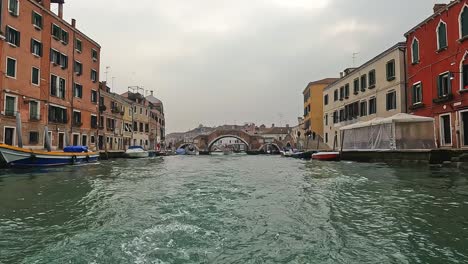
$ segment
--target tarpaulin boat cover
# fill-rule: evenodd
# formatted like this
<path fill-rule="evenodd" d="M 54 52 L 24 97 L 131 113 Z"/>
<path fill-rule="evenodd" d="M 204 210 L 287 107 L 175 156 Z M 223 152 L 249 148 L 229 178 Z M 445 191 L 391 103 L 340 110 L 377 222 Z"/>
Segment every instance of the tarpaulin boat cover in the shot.
<path fill-rule="evenodd" d="M 424 117 L 400 113 L 387 118 L 376 118 L 372 120 L 364 122 L 360 122 L 346 126 L 340 128 L 343 140 L 343 150 L 414 150 L 431 149 L 435 148 L 434 119 L 429 117 Z"/>
<path fill-rule="evenodd" d="M 71 153 L 77 153 L 88 152 L 88 147 L 86 146 L 68 146 L 64 148 L 64 152 Z"/>

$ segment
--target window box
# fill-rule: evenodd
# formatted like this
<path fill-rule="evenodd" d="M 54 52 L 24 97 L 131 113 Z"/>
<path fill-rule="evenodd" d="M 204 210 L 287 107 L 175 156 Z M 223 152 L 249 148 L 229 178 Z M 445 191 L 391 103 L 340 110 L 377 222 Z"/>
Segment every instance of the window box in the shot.
<path fill-rule="evenodd" d="M 394 76 L 390 77 L 389 78 L 388 76 L 387 81 L 392 81 L 396 79 L 396 77 Z"/>
<path fill-rule="evenodd" d="M 359 94 L 359 92 L 355 92 L 352 94 L 357 95 Z"/>
<path fill-rule="evenodd" d="M 446 46 L 444 47 L 442 47 L 437 50 L 436 49 L 436 53 L 440 53 L 448 49 L 448 47 Z"/>
<path fill-rule="evenodd" d="M 442 103 L 447 102 L 453 100 L 453 94 L 449 94 L 445 95 L 441 97 L 434 99 L 433 98 L 433 103 Z"/>
<path fill-rule="evenodd" d="M 367 88 L 369 89 L 373 89 L 377 86 L 376 85 L 372 85 Z"/>
<path fill-rule="evenodd" d="M 425 106 L 425 104 L 421 103 L 416 103 L 412 105 L 408 108 L 411 110 L 414 110 L 422 108 L 426 107 Z"/>

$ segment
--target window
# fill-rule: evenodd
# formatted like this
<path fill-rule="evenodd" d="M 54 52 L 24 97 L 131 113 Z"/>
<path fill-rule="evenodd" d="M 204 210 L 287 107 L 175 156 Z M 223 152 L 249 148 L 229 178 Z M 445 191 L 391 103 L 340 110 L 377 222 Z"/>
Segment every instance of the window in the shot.
<path fill-rule="evenodd" d="M 438 26 L 437 31 L 437 44 L 438 50 L 440 50 L 444 49 L 448 46 L 447 41 L 447 27 L 445 23 L 446 22 L 441 21 Z"/>
<path fill-rule="evenodd" d="M 9 0 L 8 3 L 8 10 L 10 14 L 15 16 L 19 16 L 19 0 Z"/>
<path fill-rule="evenodd" d="M 74 93 L 73 93 L 75 97 L 80 98 L 82 98 L 83 94 L 83 89 L 82 85 L 75 83 L 74 86 Z"/>
<path fill-rule="evenodd" d="M 340 98 L 338 99 L 343 100 L 345 95 L 344 90 L 344 86 L 343 86 L 341 87 L 340 88 Z"/>
<path fill-rule="evenodd" d="M 69 40 L 69 35 L 67 31 L 63 30 L 61 30 L 61 38 L 60 38 L 62 43 L 64 44 L 68 44 Z"/>
<path fill-rule="evenodd" d="M 328 143 L 328 133 L 325 133 L 325 143 Z"/>
<path fill-rule="evenodd" d="M 51 49 L 50 54 L 50 61 L 54 63 L 55 64 L 59 65 L 60 63 L 60 53 L 57 51 L 53 49 Z"/>
<path fill-rule="evenodd" d="M 362 117 L 367 116 L 367 101 L 364 101 L 360 102 L 360 116 Z"/>
<path fill-rule="evenodd" d="M 14 78 L 16 78 L 17 64 L 17 63 L 16 59 L 12 59 L 14 58 L 7 57 L 7 71 L 6 73 L 7 77 Z"/>
<path fill-rule="evenodd" d="M 419 63 L 420 58 L 419 57 L 419 41 L 415 38 L 414 37 L 412 44 L 412 63 L 415 64 Z"/>
<path fill-rule="evenodd" d="M 65 79 L 59 77 L 54 75 L 51 75 L 50 90 L 50 94 L 53 96 L 55 96 L 60 98 L 65 99 L 66 84 Z"/>
<path fill-rule="evenodd" d="M 374 97 L 370 98 L 368 105 L 369 103 L 369 112 L 368 110 L 369 115 L 376 114 L 377 107 L 376 102 L 377 104 L 376 99 L 377 98 Z"/>
<path fill-rule="evenodd" d="M 341 122 L 346 120 L 346 118 L 345 113 L 346 113 L 344 109 L 341 109 L 339 112 L 339 121 Z"/>
<path fill-rule="evenodd" d="M 37 144 L 39 141 L 39 132 L 35 131 L 30 131 L 29 136 L 29 144 Z"/>
<path fill-rule="evenodd" d="M 467 36 L 468 36 L 468 6 L 465 5 L 460 15 L 460 31 L 461 35 L 460 38 L 462 39 Z"/>
<path fill-rule="evenodd" d="M 81 120 L 81 112 L 77 111 L 73 111 L 73 125 L 76 126 L 80 126 L 82 125 Z"/>
<path fill-rule="evenodd" d="M 367 87 L 367 74 L 366 76 L 365 74 L 361 76 L 361 91 L 364 92 L 365 92 L 365 91 Z"/>
<path fill-rule="evenodd" d="M 81 145 L 86 146 L 87 146 L 87 135 L 82 135 L 82 138 Z"/>
<path fill-rule="evenodd" d="M 438 76 L 438 97 L 444 97 L 448 96 L 451 92 L 451 88 L 450 73 L 448 72 L 446 73 L 444 73 Z"/>
<path fill-rule="evenodd" d="M 334 90 L 334 101 L 337 101 L 338 99 L 338 90 Z"/>
<path fill-rule="evenodd" d="M 392 60 L 388 62 L 387 61 L 386 68 L 387 81 L 391 81 L 395 79 L 395 60 Z"/>
<path fill-rule="evenodd" d="M 93 82 L 97 82 L 97 71 L 93 69 L 91 71 L 91 79 Z"/>
<path fill-rule="evenodd" d="M 96 129 L 98 128 L 97 116 L 95 115 L 91 115 L 91 128 Z"/>
<path fill-rule="evenodd" d="M 74 146 L 78 146 L 79 144 L 79 134 L 73 134 L 72 137 L 72 143 Z"/>
<path fill-rule="evenodd" d="M 145 124 L 145 132 L 148 133 L 149 133 L 149 124 Z"/>
<path fill-rule="evenodd" d="M 90 142 L 91 144 L 95 144 L 95 136 L 92 135 L 90 138 Z"/>
<path fill-rule="evenodd" d="M 375 70 L 371 70 L 368 75 L 369 75 L 368 82 L 369 80 L 369 89 L 373 88 L 376 84 L 376 74 Z"/>
<path fill-rule="evenodd" d="M 61 30 L 61 29 L 58 25 L 54 24 L 52 24 L 52 32 L 51 32 L 53 37 L 58 40 L 60 40 L 62 35 Z"/>
<path fill-rule="evenodd" d="M 344 86 L 345 92 L 345 98 L 349 98 L 349 91 L 350 93 L 349 88 L 349 84 L 347 84 Z"/>
<path fill-rule="evenodd" d="M 98 52 L 94 49 L 92 49 L 91 53 L 93 61 L 97 61 L 98 59 Z"/>
<path fill-rule="evenodd" d="M 32 68 L 32 77 L 31 81 L 33 85 L 39 86 L 40 84 L 40 69 L 33 67 Z"/>
<path fill-rule="evenodd" d="M 83 66 L 82 63 L 81 63 L 77 61 L 75 61 L 74 64 L 74 72 L 78 75 L 82 75 L 83 70 Z"/>
<path fill-rule="evenodd" d="M 328 126 L 328 114 L 325 114 L 325 126 Z"/>
<path fill-rule="evenodd" d="M 452 137 L 451 132 L 452 134 L 451 123 L 451 118 L 450 114 L 446 114 L 448 115 L 441 115 L 440 118 L 440 132 L 441 144 L 445 146 L 451 145 L 452 143 Z"/>
<path fill-rule="evenodd" d="M 392 91 L 386 94 L 386 109 L 387 111 L 396 109 L 397 108 L 396 97 L 396 91 Z"/>
<path fill-rule="evenodd" d="M 143 132 L 144 130 L 144 125 L 145 124 L 141 123 L 139 125 L 139 132 Z"/>
<path fill-rule="evenodd" d="M 418 83 L 413 85 L 412 90 L 412 103 L 415 104 L 422 103 L 422 86 L 421 82 Z"/>
<path fill-rule="evenodd" d="M 81 53 L 82 51 L 82 41 L 80 39 L 76 39 L 75 42 L 75 48 L 78 53 Z"/>
<path fill-rule="evenodd" d="M 334 124 L 338 123 L 339 118 L 338 113 L 338 111 L 335 111 L 333 114 L 333 122 Z"/>
<path fill-rule="evenodd" d="M 462 73 L 463 75 L 462 74 L 463 80 L 463 85 L 462 89 L 468 89 L 468 63 L 467 65 L 463 65 Z"/>
<path fill-rule="evenodd" d="M 15 116 L 16 110 L 17 98 L 13 96 L 6 95 L 5 98 L 5 115 L 8 116 Z"/>
<path fill-rule="evenodd" d="M 328 95 L 325 95 L 324 98 L 324 105 L 328 105 L 329 101 L 329 99 Z"/>
<path fill-rule="evenodd" d="M 49 114 L 48 118 L 49 122 L 59 123 L 63 123 L 66 124 L 67 122 L 67 112 L 66 108 L 57 107 L 52 105 L 49 105 Z"/>
<path fill-rule="evenodd" d="M 36 56 L 41 57 L 42 57 L 43 52 L 43 48 L 42 43 L 34 39 L 31 39 L 31 53 Z"/>
<path fill-rule="evenodd" d="M 93 103 L 97 103 L 97 98 L 98 96 L 97 91 L 93 90 L 91 92 L 91 102 Z"/>
<path fill-rule="evenodd" d="M 36 101 L 30 101 L 29 104 L 29 112 L 30 120 L 40 120 L 39 103 Z"/>
<path fill-rule="evenodd" d="M 8 26 L 6 28 L 6 41 L 12 45 L 18 47 L 20 47 L 20 32 Z"/>
<path fill-rule="evenodd" d="M 68 56 L 64 55 L 65 54 L 60 54 L 60 61 L 59 65 L 60 64 L 62 69 L 67 69 L 68 67 Z"/>
<path fill-rule="evenodd" d="M 354 94 L 358 94 L 360 89 L 359 86 L 359 78 L 356 78 L 354 81 Z"/>
<path fill-rule="evenodd" d="M 40 29 L 44 28 L 43 27 L 42 16 L 39 14 L 33 11 L 32 14 L 32 24 L 33 24 L 35 28 Z"/>

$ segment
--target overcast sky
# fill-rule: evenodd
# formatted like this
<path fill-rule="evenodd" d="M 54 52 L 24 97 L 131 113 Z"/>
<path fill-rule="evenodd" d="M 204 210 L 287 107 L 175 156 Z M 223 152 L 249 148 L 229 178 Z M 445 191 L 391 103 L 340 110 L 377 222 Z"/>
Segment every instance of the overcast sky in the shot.
<path fill-rule="evenodd" d="M 167 132 L 185 131 L 200 124 L 212 126 L 227 123 L 255 122 L 259 124 L 296 125 L 298 116 L 303 115 L 302 91 L 309 81 L 330 77 L 337 77 L 342 70 L 353 65 L 352 53 L 359 52 L 355 65 L 363 63 L 397 42 L 404 40 L 403 34 L 431 14 L 433 3 L 449 1 L 421 0 L 194 0 L 143 0 L 135 1 L 113 0 L 67 0 L 65 6 L 65 19 L 77 18 L 77 27 L 101 45 L 101 80 L 105 79 L 105 68 L 110 65 L 109 83 L 114 76 L 114 92 L 125 92 L 130 85 L 139 85 L 154 92 L 165 104 Z"/>

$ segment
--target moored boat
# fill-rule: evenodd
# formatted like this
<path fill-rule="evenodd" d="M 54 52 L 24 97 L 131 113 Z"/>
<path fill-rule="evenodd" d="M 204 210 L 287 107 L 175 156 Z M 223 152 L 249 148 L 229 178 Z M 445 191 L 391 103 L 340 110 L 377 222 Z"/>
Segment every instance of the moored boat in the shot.
<path fill-rule="evenodd" d="M 143 149 L 143 147 L 139 146 L 130 146 L 125 153 L 128 158 L 148 158 L 149 156 L 149 152 Z"/>
<path fill-rule="evenodd" d="M 53 151 L 49 152 L 45 151 L 28 149 L 12 146 L 4 144 L 0 144 L 0 154 L 7 166 L 14 167 L 46 167 L 55 166 L 72 165 L 90 163 L 94 163 L 98 161 L 99 155 L 98 153 L 88 151 L 87 147 L 79 146 L 68 147 L 63 151 Z"/>
<path fill-rule="evenodd" d="M 338 152 L 320 152 L 312 155 L 312 159 L 316 160 L 325 161 L 336 161 L 340 160 L 340 153 Z"/>

